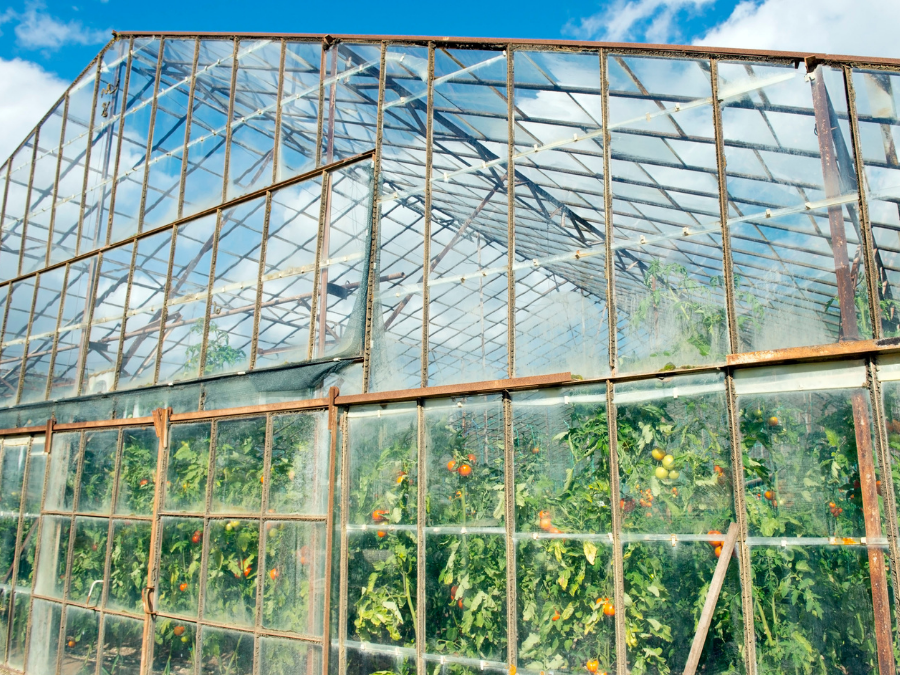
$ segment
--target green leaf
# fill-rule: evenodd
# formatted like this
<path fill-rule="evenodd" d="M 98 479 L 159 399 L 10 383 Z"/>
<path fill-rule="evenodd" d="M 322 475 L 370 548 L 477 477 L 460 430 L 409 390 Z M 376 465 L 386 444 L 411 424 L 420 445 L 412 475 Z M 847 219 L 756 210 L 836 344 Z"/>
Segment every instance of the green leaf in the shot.
<path fill-rule="evenodd" d="M 595 561 L 597 552 L 597 547 L 591 542 L 585 539 L 583 546 L 584 554 L 589 564 L 593 565 Z"/>

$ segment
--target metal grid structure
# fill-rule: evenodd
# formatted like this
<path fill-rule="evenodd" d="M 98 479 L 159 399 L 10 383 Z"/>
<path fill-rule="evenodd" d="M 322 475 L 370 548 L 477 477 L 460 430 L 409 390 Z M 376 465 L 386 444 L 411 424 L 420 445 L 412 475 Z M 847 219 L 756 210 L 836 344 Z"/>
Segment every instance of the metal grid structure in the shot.
<path fill-rule="evenodd" d="M 820 637 L 837 620 L 830 605 L 808 627 L 820 639 L 827 668 L 893 671 L 893 590 L 900 581 L 895 488 L 898 444 L 896 283 L 900 203 L 896 151 L 896 62 L 818 55 L 647 46 L 352 36 L 160 35 L 118 34 L 4 166 L 0 229 L 0 269 L 5 309 L 0 340 L 0 384 L 11 422 L 3 449 L 26 448 L 23 467 L 37 467 L 71 433 L 78 439 L 71 484 L 83 491 L 91 435 L 116 437 L 115 450 L 90 454 L 111 469 L 110 505 L 117 503 L 129 429 L 153 423 L 159 448 L 152 510 L 128 518 L 150 524 L 142 605 L 124 610 L 108 600 L 117 511 L 53 504 L 60 485 L 48 468 L 38 512 L 33 468 L 0 475 L 20 481 L 21 500 L 1 515 L 11 528 L 0 550 L 16 583 L 3 585 L 4 670 L 53 671 L 37 657 L 57 632 L 56 669 L 121 667 L 123 658 L 141 673 L 163 672 L 154 657 L 165 640 L 188 637 L 180 669 L 220 672 L 225 652 L 241 673 L 267 672 L 266 640 L 287 639 L 321 646 L 322 672 L 405 671 L 646 672 L 652 660 L 638 645 L 636 560 L 656 564 L 666 546 L 691 578 L 678 588 L 699 595 L 716 567 L 710 609 L 667 626 L 680 636 L 654 666 L 667 672 L 708 667 L 765 672 L 777 650 L 761 607 L 760 572 L 799 553 L 865 570 L 847 593 L 863 605 L 858 653 L 845 651 L 851 637 Z M 321 521 L 315 545 L 323 570 L 315 583 L 323 622 L 309 631 L 266 626 L 265 574 L 255 573 L 253 617 L 234 634 L 252 636 L 252 650 L 226 645 L 231 623 L 208 609 L 213 529 L 257 527 L 256 552 L 263 556 L 269 525 Z M 327 514 L 268 513 L 275 414 L 328 409 Z M 538 657 L 534 644 L 553 644 L 545 626 L 569 619 L 527 575 L 547 546 L 561 559 L 574 545 L 605 599 L 588 612 L 613 607 L 615 619 L 584 630 L 589 639 Z M 195 405 L 138 415 L 199 378 L 206 393 L 255 376 L 304 381 L 301 391 L 321 391 L 323 378 L 362 361 L 362 376 L 343 396 L 276 403 L 278 387 L 262 388 L 257 405 Z M 264 440 L 252 453 L 262 472 L 261 497 L 248 512 L 216 507 L 217 491 L 238 478 L 217 477 L 217 429 L 264 419 Z M 559 500 L 583 466 L 554 444 L 590 422 L 598 426 L 593 521 L 556 525 L 524 495 L 545 476 L 542 499 Z M 197 612 L 159 607 L 167 525 L 200 523 Z M 100 601 L 83 600 L 71 569 L 55 594 L 56 572 L 27 571 L 59 547 L 64 520 L 71 534 L 64 558 L 71 568 L 80 526 L 104 530 Z M 199 425 L 209 429 L 202 508 L 173 508 L 163 472 L 180 461 L 172 436 Z M 851 446 L 847 521 L 793 508 L 826 495 L 827 476 L 795 450 Z M 406 606 L 384 605 L 404 627 L 386 637 L 367 627 L 357 574 L 404 570 Z M 708 485 L 719 515 L 644 521 L 662 486 L 674 495 Z M 689 476 L 648 462 L 644 443 L 661 443 L 673 424 L 684 435 L 675 453 L 700 443 Z M 108 393 L 134 391 L 135 410 L 53 419 L 65 398 L 89 404 Z M 434 598 L 439 566 L 468 628 L 494 626 L 476 647 L 465 643 Z M 696 561 L 730 521 L 736 522 L 737 566 Z M 468 565 L 503 564 L 477 589 L 448 571 L 447 550 L 462 550 Z M 719 592 L 733 619 L 702 648 Z M 760 465 L 779 477 L 763 501 L 772 522 L 760 525 Z M 95 625 L 94 636 L 73 635 L 68 620 Z M 753 369 L 757 366 L 827 359 L 843 362 Z M 366 471 L 384 484 L 366 502 Z M 647 466 L 658 469 L 652 495 L 645 494 Z"/>

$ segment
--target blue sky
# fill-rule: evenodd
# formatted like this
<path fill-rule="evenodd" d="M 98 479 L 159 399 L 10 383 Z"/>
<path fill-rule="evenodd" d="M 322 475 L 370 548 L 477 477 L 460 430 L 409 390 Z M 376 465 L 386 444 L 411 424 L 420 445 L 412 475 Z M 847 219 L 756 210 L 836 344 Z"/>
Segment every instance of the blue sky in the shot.
<path fill-rule="evenodd" d="M 597 40 L 693 44 L 900 57 L 900 41 L 895 38 L 896 25 L 900 25 L 900 1 L 888 0 L 819 0 L 813 5 L 795 0 L 570 0 L 566 2 L 456 0 L 452 3 L 402 0 L 392 3 L 351 0 L 336 2 L 288 2 L 280 0 L 258 3 L 234 0 L 179 2 L 172 0 L 89 0 L 61 1 L 12 0 L 0 13 L 0 159 L 2 162 L 111 36 L 111 30 L 347 33 Z"/>

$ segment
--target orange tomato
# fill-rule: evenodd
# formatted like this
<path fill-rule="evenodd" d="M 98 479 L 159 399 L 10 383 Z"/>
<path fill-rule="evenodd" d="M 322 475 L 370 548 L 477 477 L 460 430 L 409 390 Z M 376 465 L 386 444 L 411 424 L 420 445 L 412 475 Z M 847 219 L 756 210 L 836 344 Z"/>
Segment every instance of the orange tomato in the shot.
<path fill-rule="evenodd" d="M 770 490 L 766 490 L 764 493 L 764 497 L 768 500 L 772 500 L 774 496 L 774 493 Z"/>
<path fill-rule="evenodd" d="M 269 571 L 269 575 L 272 580 L 275 581 L 279 575 L 277 568 L 274 568 Z"/>
<path fill-rule="evenodd" d="M 381 538 L 385 537 L 387 533 L 384 531 L 381 530 L 377 531 L 377 535 L 380 539 Z"/>
<path fill-rule="evenodd" d="M 599 668 L 599 663 L 597 659 L 592 659 L 586 662 L 586 668 L 592 675 L 596 674 Z"/>
<path fill-rule="evenodd" d="M 779 419 L 775 416 L 771 416 L 768 420 L 768 425 L 771 427 L 775 427 L 779 425 Z"/>
<path fill-rule="evenodd" d="M 76 645 L 75 641 L 73 640 L 69 640 L 67 644 L 69 648 L 74 648 Z"/>
<path fill-rule="evenodd" d="M 539 454 L 540 450 L 541 449 L 537 446 L 534 446 L 531 451 L 534 454 Z"/>
<path fill-rule="evenodd" d="M 396 480 L 397 484 L 402 484 L 403 480 L 407 478 L 407 473 L 404 471 L 400 471 Z"/>
<path fill-rule="evenodd" d="M 714 552 L 715 556 L 718 557 L 721 555 L 722 550 L 722 546 L 720 545 L 715 547 Z"/>
<path fill-rule="evenodd" d="M 182 592 L 184 592 L 188 589 L 188 585 L 186 582 L 182 582 L 179 586 L 179 590 Z"/>
<path fill-rule="evenodd" d="M 200 530 L 196 530 L 193 534 L 191 538 L 192 543 L 196 544 L 200 542 L 201 538 L 201 534 L 202 534 Z"/>
<path fill-rule="evenodd" d="M 449 461 L 448 461 L 446 466 L 449 471 L 453 471 L 457 469 L 456 468 L 457 464 L 455 460 L 451 460 Z"/>
<path fill-rule="evenodd" d="M 458 586 L 454 585 L 453 585 L 450 590 L 452 600 L 453 599 L 455 599 L 458 590 Z"/>
<path fill-rule="evenodd" d="M 607 601 L 603 606 L 603 611 L 604 615 L 609 616 L 615 616 L 615 608 L 613 603 Z"/>
<path fill-rule="evenodd" d="M 252 567 L 248 565 L 244 570 L 244 575 L 245 577 L 249 577 L 252 572 Z"/>
<path fill-rule="evenodd" d="M 721 547 L 725 543 L 721 540 L 714 540 L 709 542 L 711 546 L 716 547 Z M 710 530 L 707 535 L 721 535 L 722 533 L 717 530 Z"/>
<path fill-rule="evenodd" d="M 457 604 L 459 609 L 463 609 L 463 600 L 461 599 L 459 599 Z"/>
<path fill-rule="evenodd" d="M 173 633 L 177 636 L 181 636 L 184 632 L 186 628 L 182 625 L 178 625 L 173 629 Z"/>
<path fill-rule="evenodd" d="M 472 474 L 472 467 L 466 464 L 464 464 L 459 467 L 458 471 L 460 476 L 467 477 Z"/>
<path fill-rule="evenodd" d="M 147 479 L 142 479 L 139 484 L 140 487 L 145 487 L 149 482 L 149 480 Z"/>
<path fill-rule="evenodd" d="M 539 525 L 543 530 L 548 531 L 552 528 L 552 520 L 548 517 L 542 517 L 539 521 Z"/>
<path fill-rule="evenodd" d="M 559 620 L 560 616 L 560 614 L 558 610 L 555 610 L 553 615 L 551 618 L 551 620 L 555 622 L 555 621 Z"/>
<path fill-rule="evenodd" d="M 468 461 L 472 463 L 475 463 L 476 461 L 476 457 L 474 454 L 470 453 L 467 456 Z"/>
<path fill-rule="evenodd" d="M 260 482 L 263 483 L 264 483 L 264 476 L 261 475 L 260 478 Z"/>
<path fill-rule="evenodd" d="M 377 509 L 372 512 L 372 518 L 374 522 L 385 522 L 387 519 L 388 511 L 383 509 Z"/>

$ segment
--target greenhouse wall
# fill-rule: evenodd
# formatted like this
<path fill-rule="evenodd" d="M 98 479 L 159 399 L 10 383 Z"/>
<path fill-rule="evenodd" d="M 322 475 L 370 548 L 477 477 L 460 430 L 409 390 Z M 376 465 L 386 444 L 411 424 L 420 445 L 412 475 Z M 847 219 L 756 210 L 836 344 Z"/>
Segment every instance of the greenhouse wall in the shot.
<path fill-rule="evenodd" d="M 900 60 L 626 44 L 362 36 L 117 33 L 0 170 L 0 672 L 37 675 L 602 675 L 700 673 L 895 673 L 900 651 L 896 590 L 900 584 L 900 300 Z"/>

